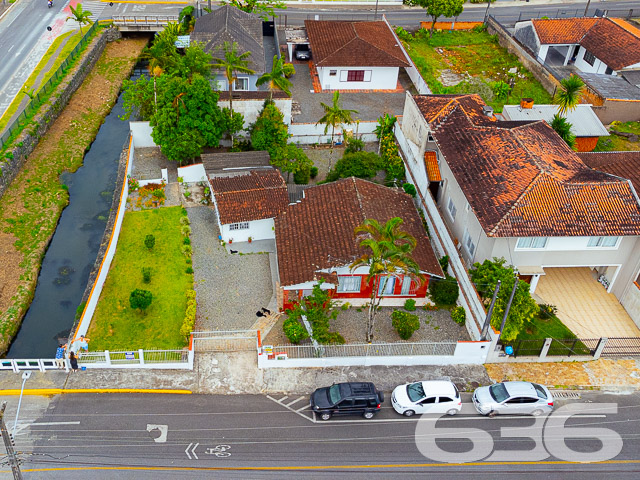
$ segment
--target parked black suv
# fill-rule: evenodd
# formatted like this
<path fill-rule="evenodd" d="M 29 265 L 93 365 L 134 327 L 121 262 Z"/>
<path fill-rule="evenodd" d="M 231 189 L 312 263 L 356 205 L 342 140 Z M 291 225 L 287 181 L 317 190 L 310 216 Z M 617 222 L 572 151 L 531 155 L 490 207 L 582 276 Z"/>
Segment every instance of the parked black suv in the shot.
<path fill-rule="evenodd" d="M 373 383 L 354 382 L 335 384 L 329 387 L 318 388 L 311 396 L 311 409 L 318 414 L 322 420 L 329 420 L 332 415 L 362 415 L 368 419 L 372 418 L 376 412 L 380 409 L 384 399 L 383 392 L 378 391 Z"/>

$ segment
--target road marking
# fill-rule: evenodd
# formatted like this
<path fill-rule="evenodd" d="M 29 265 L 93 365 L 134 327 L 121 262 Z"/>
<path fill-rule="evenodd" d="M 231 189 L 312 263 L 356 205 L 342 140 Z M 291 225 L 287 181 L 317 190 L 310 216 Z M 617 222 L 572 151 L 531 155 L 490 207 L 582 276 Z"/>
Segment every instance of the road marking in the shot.
<path fill-rule="evenodd" d="M 415 415 L 409 418 L 405 417 L 384 419 L 379 419 L 375 418 L 371 419 L 343 420 L 335 420 L 333 416 L 329 421 L 322 421 L 322 423 L 370 423 L 413 422 L 418 421 L 421 417 L 421 415 Z M 489 417 L 477 415 L 471 415 L 467 416 L 443 416 L 438 419 L 449 421 L 462 420 L 488 420 L 492 421 L 496 420 L 529 419 L 538 418 L 530 415 L 523 416 L 507 415 L 498 415 L 494 417 Z M 592 414 L 594 415 L 554 415 L 554 418 L 605 418 L 607 415 Z"/>
<path fill-rule="evenodd" d="M 304 406 L 296 410 L 295 409 L 296 413 L 298 413 L 306 409 L 310 409 L 312 407 L 308 404 L 305 404 Z"/>
<path fill-rule="evenodd" d="M 25 389 L 23 395 L 38 395 L 45 396 L 62 394 L 85 393 L 146 393 L 169 394 L 191 394 L 191 390 L 169 389 L 160 389 L 156 390 L 152 389 L 65 389 L 54 388 L 50 389 Z M 0 395 L 20 395 L 20 389 L 8 389 L 6 390 L 0 390 Z"/>
<path fill-rule="evenodd" d="M 285 405 L 286 407 L 290 407 L 292 404 L 296 403 L 301 400 L 305 399 L 307 397 L 302 396 L 290 402 Z"/>
<path fill-rule="evenodd" d="M 195 444 L 191 443 L 187 447 L 185 451 L 186 454 L 189 459 L 195 459 L 198 460 L 198 457 L 196 453 L 196 450 L 199 445 L 199 442 L 194 445 Z M 194 458 L 191 457 L 192 454 Z M 190 447 L 194 446 L 193 447 L 193 448 Z"/>
<path fill-rule="evenodd" d="M 79 425 L 81 421 L 70 421 L 68 422 L 51 422 L 29 423 L 19 424 L 16 426 L 15 433 L 16 435 L 28 427 L 41 426 L 47 426 L 70 425 Z"/>
<path fill-rule="evenodd" d="M 151 432 L 157 429 L 160 433 L 160 437 L 154 438 L 154 442 L 159 443 L 166 443 L 168 430 L 168 425 L 163 425 L 147 424 L 147 429 L 146 427 L 147 432 Z"/>
<path fill-rule="evenodd" d="M 95 466 L 67 467 L 23 469 L 21 471 L 31 473 L 57 471 L 86 471 L 90 470 L 103 471 L 264 471 L 329 470 L 360 470 L 405 468 L 431 468 L 503 466 L 534 465 L 532 466 L 547 465 L 633 465 L 640 464 L 640 460 L 611 460 L 591 463 L 564 461 L 550 461 L 508 462 L 481 462 L 459 463 L 423 463 L 356 465 L 314 465 L 292 466 L 214 467 L 182 467 L 168 466 L 164 467 L 124 466 L 111 466 L 107 467 Z M 0 473 L 10 474 L 11 470 L 0 470 Z"/>
<path fill-rule="evenodd" d="M 290 397 L 286 396 L 285 396 L 281 398 L 278 401 L 278 403 L 284 404 L 281 402 L 283 402 Z"/>

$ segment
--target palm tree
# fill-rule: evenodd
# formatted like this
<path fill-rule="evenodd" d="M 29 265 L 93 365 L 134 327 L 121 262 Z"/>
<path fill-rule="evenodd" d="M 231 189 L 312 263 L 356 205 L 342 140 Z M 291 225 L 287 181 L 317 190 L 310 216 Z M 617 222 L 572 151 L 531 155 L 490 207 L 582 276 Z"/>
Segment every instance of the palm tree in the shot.
<path fill-rule="evenodd" d="M 424 277 L 420 270 L 419 266 L 412 257 L 412 253 L 416 245 L 416 239 L 406 232 L 400 229 L 403 222 L 402 218 L 396 217 L 389 220 L 382 226 L 376 219 L 366 219 L 363 224 L 355 228 L 354 232 L 356 239 L 360 239 L 360 246 L 369 250 L 350 265 L 350 270 L 353 271 L 360 267 L 368 267 L 367 282 L 372 286 L 371 299 L 369 306 L 367 330 L 367 342 L 371 343 L 372 339 L 376 312 L 382 298 L 381 293 L 385 292 L 390 279 L 409 277 L 415 280 L 422 280 Z"/>
<path fill-rule="evenodd" d="M 579 102 L 585 86 L 581 78 L 573 74 L 568 77 L 561 80 L 559 89 L 556 93 L 554 100 L 557 105 L 558 103 L 558 113 L 562 116 L 566 115 L 567 112 L 575 109 Z"/>
<path fill-rule="evenodd" d="M 325 126 L 324 134 L 328 132 L 329 127 L 332 127 L 331 145 L 334 146 L 334 135 L 336 126 L 346 123 L 348 124 L 353 123 L 352 114 L 358 114 L 357 110 L 343 109 L 341 108 L 339 100 L 339 91 L 335 91 L 333 97 L 333 102 L 331 106 L 321 102 L 321 106 L 323 107 L 325 114 L 316 124 L 317 125 L 321 123 L 326 125 Z"/>
<path fill-rule="evenodd" d="M 213 68 L 224 70 L 225 75 L 228 83 L 230 110 L 231 114 L 233 114 L 232 102 L 232 96 L 233 84 L 237 77 L 236 73 L 254 74 L 256 72 L 248 67 L 250 52 L 239 53 L 237 43 L 225 41 L 223 45 L 224 54 L 224 58 L 213 58 Z"/>
<path fill-rule="evenodd" d="M 280 58 L 276 55 L 274 55 L 272 68 L 271 72 L 266 72 L 258 78 L 256 85 L 260 86 L 266 83 L 269 87 L 270 91 L 270 100 L 272 100 L 272 95 L 274 90 L 280 90 L 286 93 L 290 96 L 291 94 L 290 89 L 293 83 L 288 79 L 287 79 L 284 73 L 284 59 Z"/>
<path fill-rule="evenodd" d="M 553 118 L 551 126 L 566 143 L 573 149 L 575 142 L 575 137 L 572 133 L 571 129 L 574 126 L 570 123 L 563 117 L 556 113 Z"/>
<path fill-rule="evenodd" d="M 71 20 L 78 21 L 80 29 L 80 33 L 82 34 L 82 24 L 90 24 L 91 22 L 89 17 L 92 15 L 92 12 L 83 9 L 81 4 L 77 4 L 75 8 L 71 5 L 69 5 L 72 15 L 67 17 L 65 21 Z"/>

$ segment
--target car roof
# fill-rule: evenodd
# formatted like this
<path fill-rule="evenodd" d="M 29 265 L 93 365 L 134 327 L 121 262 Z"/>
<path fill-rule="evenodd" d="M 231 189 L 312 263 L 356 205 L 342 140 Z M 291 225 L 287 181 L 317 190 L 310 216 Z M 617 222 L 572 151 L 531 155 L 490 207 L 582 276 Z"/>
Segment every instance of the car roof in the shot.
<path fill-rule="evenodd" d="M 375 392 L 375 388 L 373 383 L 367 382 L 350 382 L 339 384 L 346 389 L 345 392 L 348 395 L 370 395 Z"/>
<path fill-rule="evenodd" d="M 537 393 L 534 387 L 530 382 L 518 381 L 508 381 L 503 383 L 507 390 L 510 396 L 521 395 L 525 395 L 537 397 Z"/>
<path fill-rule="evenodd" d="M 456 391 L 454 386 L 452 382 L 448 381 L 438 380 L 432 381 L 422 381 L 423 389 L 425 390 L 425 394 L 430 395 L 448 395 L 455 396 Z"/>

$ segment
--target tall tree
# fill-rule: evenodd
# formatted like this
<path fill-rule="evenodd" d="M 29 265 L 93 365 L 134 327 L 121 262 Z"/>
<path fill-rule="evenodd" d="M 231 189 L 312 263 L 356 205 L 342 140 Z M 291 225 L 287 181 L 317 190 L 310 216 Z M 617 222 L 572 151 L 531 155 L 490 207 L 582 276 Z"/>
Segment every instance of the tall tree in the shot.
<path fill-rule="evenodd" d="M 290 89 L 293 83 L 284 75 L 284 59 L 274 55 L 272 69 L 270 72 L 266 72 L 258 78 L 256 85 L 260 86 L 264 84 L 268 84 L 270 92 L 270 99 L 272 99 L 274 90 L 284 91 L 287 95 L 291 95 Z"/>
<path fill-rule="evenodd" d="M 367 267 L 368 271 L 366 279 L 372 287 L 371 300 L 369 305 L 367 329 L 367 342 L 372 343 L 376 312 L 389 281 L 407 276 L 416 281 L 420 281 L 425 277 L 420 271 L 419 266 L 412 257 L 412 253 L 416 245 L 416 239 L 400 228 L 403 222 L 402 218 L 396 217 L 389 220 L 382 226 L 376 219 L 366 219 L 363 224 L 355 228 L 355 236 L 359 241 L 359 245 L 368 251 L 350 265 L 350 270 L 353 271 L 361 267 Z"/>
<path fill-rule="evenodd" d="M 426 14 L 431 17 L 432 21 L 430 31 L 430 38 L 432 36 L 435 24 L 440 16 L 449 17 L 455 17 L 461 14 L 464 8 L 463 5 L 466 0 L 403 0 L 404 4 L 412 6 L 418 6 L 426 9 Z"/>
<path fill-rule="evenodd" d="M 551 126 L 566 143 L 572 148 L 574 147 L 575 143 L 575 135 L 573 135 L 572 130 L 573 125 L 568 122 L 566 118 L 556 114 L 553 118 Z"/>
<path fill-rule="evenodd" d="M 247 13 L 253 13 L 259 16 L 264 20 L 275 15 L 274 9 L 286 9 L 287 7 L 283 1 L 279 0 L 222 0 L 222 4 L 226 4 L 231 5 Z"/>
<path fill-rule="evenodd" d="M 561 80 L 560 83 L 560 87 L 557 91 L 554 100 L 558 107 L 558 114 L 562 116 L 566 116 L 566 113 L 575 109 L 579 102 L 585 87 L 584 83 L 580 77 L 572 74 L 568 77 Z"/>
<path fill-rule="evenodd" d="M 181 10 L 179 14 L 178 21 L 181 27 L 181 34 L 185 35 L 191 32 L 195 24 L 195 8 L 193 5 L 189 5 Z"/>
<path fill-rule="evenodd" d="M 344 124 L 350 124 L 354 122 L 352 115 L 359 112 L 355 110 L 345 109 L 341 108 L 340 101 L 340 95 L 339 91 L 335 91 L 333 95 L 333 100 L 332 105 L 328 105 L 323 102 L 320 103 L 324 110 L 324 116 L 315 124 L 325 124 L 324 134 L 328 132 L 329 127 L 332 127 L 331 144 L 333 147 L 334 143 L 335 127 Z"/>
<path fill-rule="evenodd" d="M 491 324 L 494 328 L 499 329 L 512 291 L 515 279 L 515 269 L 511 266 L 507 266 L 504 258 L 495 258 L 491 260 L 485 260 L 482 264 L 475 263 L 469 273 L 484 303 L 487 308 L 491 300 L 498 280 L 501 280 L 501 287 L 492 313 Z M 520 331 L 524 329 L 527 322 L 531 321 L 539 310 L 535 300 L 531 296 L 528 283 L 518 279 L 518 284 L 501 337 L 505 341 L 511 341 L 516 339 Z"/>
<path fill-rule="evenodd" d="M 233 113 L 232 98 L 233 84 L 237 78 L 237 73 L 253 74 L 256 72 L 248 67 L 250 52 L 239 53 L 237 43 L 225 41 L 223 47 L 224 56 L 221 58 L 213 58 L 213 62 L 212 67 L 216 69 L 223 70 L 228 83 L 228 87 L 230 109 Z"/>
<path fill-rule="evenodd" d="M 269 152 L 271 163 L 279 167 L 286 160 L 287 154 L 287 143 L 289 136 L 287 125 L 285 124 L 283 115 L 272 101 L 267 100 L 255 123 L 252 126 L 250 132 L 252 145 L 255 150 L 265 150 Z"/>
<path fill-rule="evenodd" d="M 82 24 L 91 24 L 90 17 L 92 14 L 92 12 L 83 9 L 82 4 L 78 3 L 75 8 L 71 5 L 69 5 L 72 15 L 68 16 L 64 21 L 72 20 L 78 22 L 81 34 L 82 34 Z"/>

